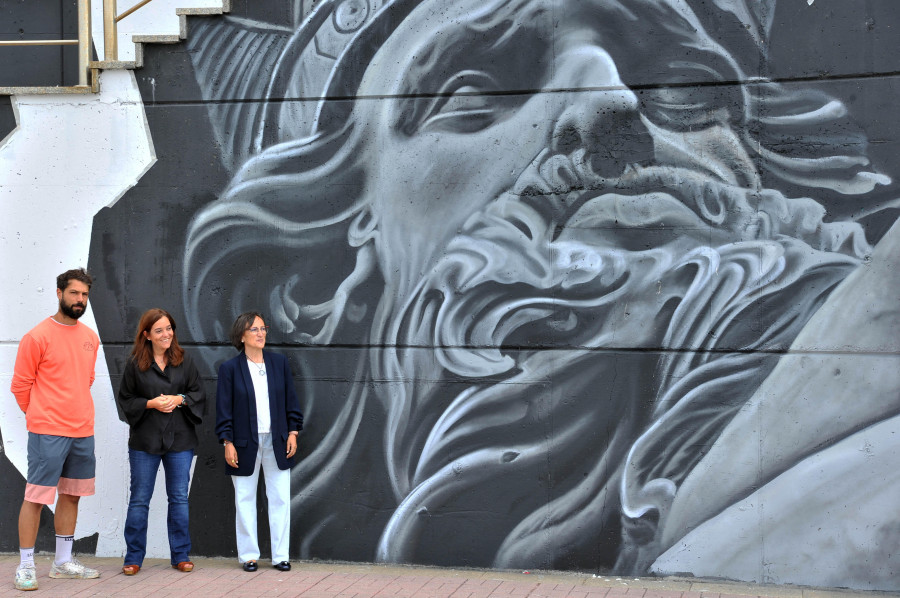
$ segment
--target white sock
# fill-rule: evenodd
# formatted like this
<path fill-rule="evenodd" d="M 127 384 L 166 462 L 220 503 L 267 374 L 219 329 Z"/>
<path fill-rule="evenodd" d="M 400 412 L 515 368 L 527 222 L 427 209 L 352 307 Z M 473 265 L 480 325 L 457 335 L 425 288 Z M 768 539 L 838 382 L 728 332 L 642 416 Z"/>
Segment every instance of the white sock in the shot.
<path fill-rule="evenodd" d="M 30 548 L 20 548 L 20 564 L 34 566 L 34 547 Z"/>
<path fill-rule="evenodd" d="M 56 535 L 56 549 L 55 564 L 59 565 L 72 560 L 72 550 L 74 542 L 74 536 L 66 536 Z"/>

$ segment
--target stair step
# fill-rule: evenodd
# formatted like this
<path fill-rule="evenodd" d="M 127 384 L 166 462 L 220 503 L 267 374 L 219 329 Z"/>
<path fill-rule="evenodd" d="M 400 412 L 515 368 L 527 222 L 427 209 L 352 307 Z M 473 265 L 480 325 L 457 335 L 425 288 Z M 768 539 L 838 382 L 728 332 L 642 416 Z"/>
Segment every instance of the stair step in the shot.
<path fill-rule="evenodd" d="M 192 16 L 215 15 L 225 14 L 227 12 L 223 6 L 223 8 L 213 7 L 202 7 L 200 8 L 175 8 L 176 15 L 181 16 Z"/>
<path fill-rule="evenodd" d="M 131 70 L 137 68 L 137 61 L 91 61 L 89 64 L 89 68 L 94 69 L 102 69 L 106 70 L 111 69 L 122 69 Z"/>
<path fill-rule="evenodd" d="M 142 35 L 134 34 L 131 39 L 135 43 L 149 43 L 170 44 L 179 43 L 183 38 L 182 36 L 173 34 L 164 34 L 154 35 L 140 34 Z"/>
<path fill-rule="evenodd" d="M 66 94 L 89 94 L 94 92 L 91 86 L 24 86 L 22 87 L 0 87 L 0 96 L 25 95 L 43 95 Z"/>

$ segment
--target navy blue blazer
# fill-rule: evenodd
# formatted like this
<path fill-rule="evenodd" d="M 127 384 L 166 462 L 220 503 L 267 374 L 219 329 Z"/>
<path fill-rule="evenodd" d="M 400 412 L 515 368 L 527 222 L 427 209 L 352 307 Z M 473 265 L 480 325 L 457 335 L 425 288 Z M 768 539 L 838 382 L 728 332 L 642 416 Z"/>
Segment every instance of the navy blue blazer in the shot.
<path fill-rule="evenodd" d="M 235 446 L 238 456 L 238 467 L 232 467 L 226 463 L 226 472 L 231 475 L 247 476 L 252 474 L 258 449 L 257 409 L 254 389 L 246 356 L 242 351 L 239 355 L 223 363 L 218 370 L 216 405 L 216 434 L 220 441 L 228 440 Z M 286 457 L 286 444 L 289 432 L 302 430 L 303 419 L 288 360 L 284 355 L 263 351 L 268 386 L 273 448 L 279 469 L 289 469 L 295 461 Z"/>

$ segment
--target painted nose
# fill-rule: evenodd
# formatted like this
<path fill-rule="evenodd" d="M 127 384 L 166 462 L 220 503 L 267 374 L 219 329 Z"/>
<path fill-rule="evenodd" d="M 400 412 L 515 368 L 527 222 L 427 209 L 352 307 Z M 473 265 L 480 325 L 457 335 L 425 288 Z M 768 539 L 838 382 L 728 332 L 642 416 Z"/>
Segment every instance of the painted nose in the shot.
<path fill-rule="evenodd" d="M 653 144 L 650 134 L 640 118 L 639 101 L 633 92 L 622 83 L 611 59 L 606 52 L 578 52 L 575 60 L 579 63 L 571 69 L 579 74 L 578 83 L 580 87 L 601 87 L 569 93 L 569 105 L 563 110 L 554 127 L 551 148 L 556 152 L 567 155 L 581 149 L 585 150 L 595 173 L 606 178 L 620 176 L 627 165 L 633 163 L 647 163 L 653 159 Z"/>

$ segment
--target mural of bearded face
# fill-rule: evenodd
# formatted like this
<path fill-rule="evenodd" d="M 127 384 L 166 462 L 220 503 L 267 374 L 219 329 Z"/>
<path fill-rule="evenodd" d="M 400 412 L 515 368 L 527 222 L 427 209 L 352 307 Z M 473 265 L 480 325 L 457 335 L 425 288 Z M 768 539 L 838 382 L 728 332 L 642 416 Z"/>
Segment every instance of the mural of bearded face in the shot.
<path fill-rule="evenodd" d="M 840 110 L 821 111 L 828 98 L 788 92 L 759 79 L 752 88 L 734 58 L 708 34 L 686 1 L 572 2 L 545 0 L 386 2 L 339 55 L 313 124 L 293 122 L 290 110 L 266 112 L 263 128 L 275 136 L 238 171 L 222 198 L 196 215 L 187 239 L 185 302 L 196 338 L 215 336 L 206 307 L 215 302 L 222 321 L 262 300 L 287 342 L 361 347 L 351 390 L 313 454 L 294 470 L 304 555 L 345 558 L 340 539 L 352 534 L 383 561 L 512 567 L 589 567 L 643 573 L 663 550 L 659 532 L 677 490 L 740 407 L 750 398 L 813 314 L 871 249 L 858 224 L 826 221 L 815 188 L 862 195 L 887 178 L 867 171 L 865 159 L 842 159 L 838 137 L 817 156 L 781 156 L 761 140 L 759 114 L 769 114 L 765 136 L 846 116 Z M 232 280 L 233 265 L 260 262 L 272 282 L 263 289 L 237 286 L 226 299 L 211 291 Z M 332 499 L 349 491 L 367 495 L 368 515 Z M 297 67 L 282 59 L 279 69 L 296 74 Z M 651 43 L 650 31 L 665 34 L 665 42 Z M 306 26 L 327 21 L 314 11 Z M 308 127 L 309 136 L 284 137 Z M 803 188 L 810 196 L 785 193 Z"/>
<path fill-rule="evenodd" d="M 499 16 L 488 8 L 479 17 L 477 3 L 460 3 L 453 6 L 454 16 L 421 9 L 408 18 L 413 22 L 392 35 L 380 49 L 358 88 L 360 96 L 381 95 L 399 99 L 382 102 L 359 102 L 354 112 L 366 150 L 391 158 L 374 162 L 365 179 L 370 211 L 377 220 L 374 235 L 381 270 L 396 297 L 409 296 L 414 285 L 431 271 L 447 244 L 473 214 L 483 211 L 490 203 L 525 194 L 542 197 L 537 203 L 553 203 L 547 193 L 564 193 L 586 175 L 594 181 L 623 175 L 628 167 L 651 157 L 650 139 L 639 117 L 637 97 L 621 82 L 615 64 L 589 23 L 564 23 L 567 34 L 551 44 L 550 19 L 558 17 L 552 7 L 540 4 L 522 12 L 514 25 L 491 21 Z M 552 93 L 503 94 L 510 88 L 553 90 Z M 492 42 L 465 32 L 466 27 L 480 28 Z M 423 90 L 440 94 L 434 97 L 419 97 Z M 433 33 L 427 37 L 416 34 L 424 27 Z M 401 55 L 402 63 L 387 58 Z"/>

